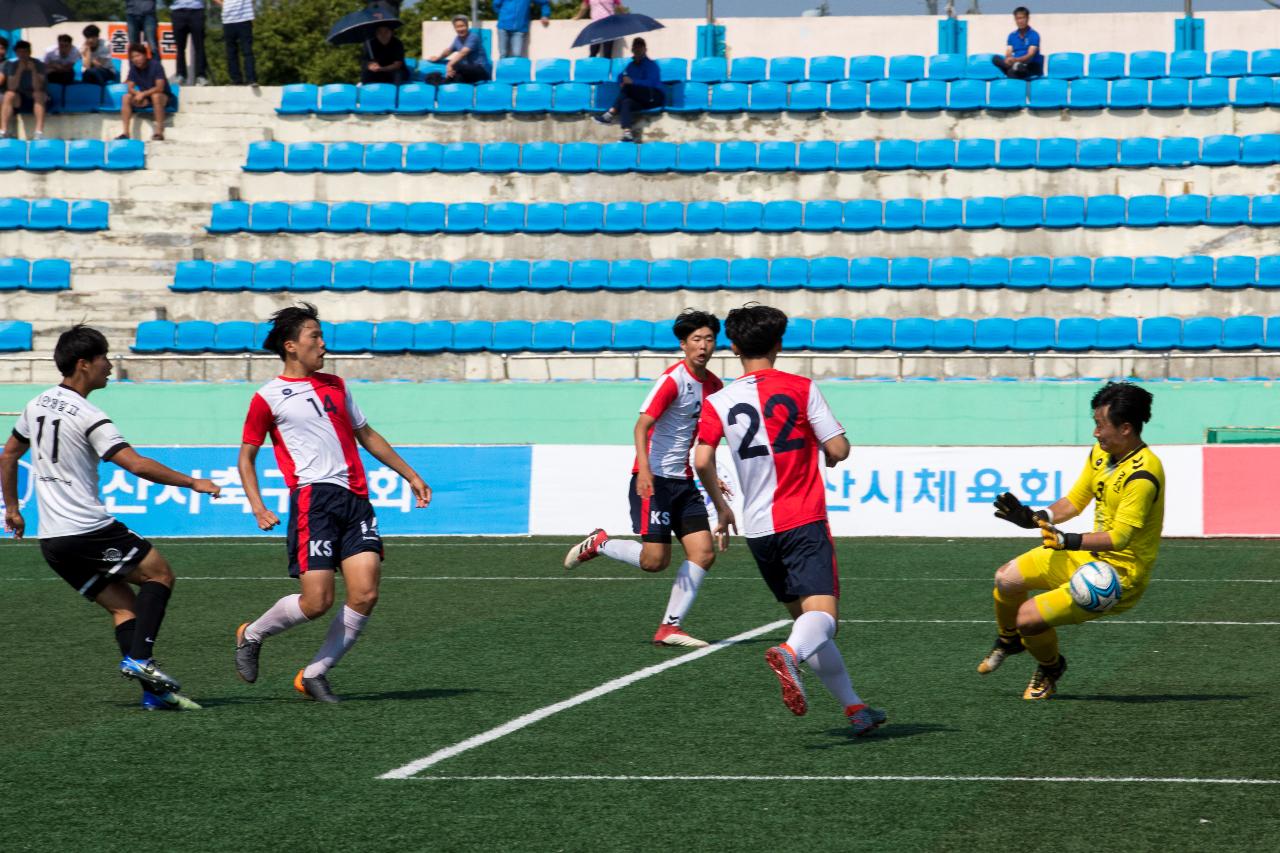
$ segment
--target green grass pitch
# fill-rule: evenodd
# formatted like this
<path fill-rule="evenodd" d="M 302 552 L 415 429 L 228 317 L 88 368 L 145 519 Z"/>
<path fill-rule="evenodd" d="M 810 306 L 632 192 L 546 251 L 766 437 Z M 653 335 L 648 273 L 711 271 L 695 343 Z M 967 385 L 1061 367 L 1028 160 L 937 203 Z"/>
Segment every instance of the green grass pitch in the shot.
<path fill-rule="evenodd" d="M 0 587 L 5 599 L 4 736 L 0 754 L 0 850 L 785 850 L 1274 850 L 1280 834 L 1280 785 L 1158 781 L 1152 779 L 1280 780 L 1279 569 L 1275 542 L 1168 541 L 1145 600 L 1129 614 L 1060 632 L 1070 668 L 1054 700 L 1032 704 L 1019 697 L 1034 664 L 1022 655 L 985 679 L 974 668 L 991 641 L 990 575 L 996 566 L 1032 543 L 1027 540 L 840 540 L 845 620 L 838 638 L 859 692 L 889 713 L 889 724 L 868 739 L 848 739 L 836 704 L 810 676 L 810 715 L 796 719 L 786 711 L 761 656 L 783 628 L 656 674 L 433 765 L 411 780 L 379 780 L 377 776 L 530 712 L 683 653 L 648 644 L 666 600 L 672 571 L 650 577 L 601 557 L 568 577 L 559 564 L 568 540 L 390 540 L 381 601 L 362 640 L 330 677 L 345 704 L 319 707 L 296 697 L 289 680 L 319 646 L 325 625 L 305 625 L 267 642 L 258 684 L 240 683 L 232 666 L 232 630 L 296 587 L 285 575 L 280 541 L 157 541 L 180 577 L 157 656 L 207 710 L 183 714 L 147 714 L 136 708 L 136 688 L 119 677 L 109 620 L 51 574 L 34 543 L 0 543 Z M 739 539 L 716 565 L 685 625 L 697 637 L 723 639 L 782 618 Z M 964 781 L 971 777 L 1082 777 L 1074 781 Z M 936 780 L 846 780 L 845 776 L 935 776 Z M 570 776 L 739 778 L 571 780 Z M 550 777 L 516 780 L 461 777 Z"/>

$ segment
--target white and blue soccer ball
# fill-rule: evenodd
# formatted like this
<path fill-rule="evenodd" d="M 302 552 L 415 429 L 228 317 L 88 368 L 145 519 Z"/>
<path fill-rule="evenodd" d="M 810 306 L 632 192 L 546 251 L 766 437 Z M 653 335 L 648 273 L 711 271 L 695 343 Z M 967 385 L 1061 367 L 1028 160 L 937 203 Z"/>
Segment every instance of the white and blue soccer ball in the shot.
<path fill-rule="evenodd" d="M 1103 561 L 1093 561 L 1083 565 L 1074 572 L 1069 583 L 1069 591 L 1074 602 L 1087 611 L 1098 613 L 1107 611 L 1119 601 L 1122 591 L 1118 574 L 1113 566 Z"/>

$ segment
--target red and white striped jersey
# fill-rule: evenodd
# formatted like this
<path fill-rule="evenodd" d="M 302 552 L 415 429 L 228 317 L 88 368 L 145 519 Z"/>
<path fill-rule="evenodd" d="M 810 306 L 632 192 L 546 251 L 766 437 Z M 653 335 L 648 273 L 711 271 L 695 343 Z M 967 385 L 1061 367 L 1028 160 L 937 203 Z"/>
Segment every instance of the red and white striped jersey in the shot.
<path fill-rule="evenodd" d="M 640 413 L 656 418 L 648 436 L 648 453 L 650 468 L 654 476 L 692 479 L 693 473 L 689 458 L 696 435 L 704 399 L 724 387 L 722 381 L 708 370 L 704 380 L 697 379 L 682 360 L 665 370 L 655 383 L 640 409 Z M 638 472 L 638 459 L 633 466 L 632 474 Z"/>
<path fill-rule="evenodd" d="M 699 425 L 698 440 L 713 447 L 726 437 L 737 472 L 743 504 L 743 517 L 738 521 L 746 538 L 764 537 L 827 518 L 825 488 L 818 466 L 818 450 L 823 442 L 844 432 L 815 383 L 811 379 L 768 368 L 745 375 L 705 400 Z"/>
<path fill-rule="evenodd" d="M 260 388 L 251 401 L 242 436 L 242 443 L 261 446 L 269 433 L 281 473 L 290 489 L 320 483 L 339 485 L 359 496 L 368 496 L 367 483 L 354 432 L 368 423 L 340 377 L 321 372 L 306 378 L 277 377 Z"/>

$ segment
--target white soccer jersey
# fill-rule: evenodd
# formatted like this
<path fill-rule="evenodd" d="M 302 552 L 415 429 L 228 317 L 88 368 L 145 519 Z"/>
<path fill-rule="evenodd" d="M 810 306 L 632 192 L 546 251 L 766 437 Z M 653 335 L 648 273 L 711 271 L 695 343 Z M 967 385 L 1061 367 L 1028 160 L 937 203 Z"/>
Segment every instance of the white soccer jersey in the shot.
<path fill-rule="evenodd" d="M 698 440 L 715 448 L 723 437 L 727 439 L 738 475 L 743 504 L 742 531 L 747 538 L 763 537 L 827 518 L 825 488 L 818 466 L 818 450 L 823 442 L 844 432 L 815 383 L 811 379 L 768 368 L 745 375 L 705 400 L 699 425 Z"/>
<path fill-rule="evenodd" d="M 242 442 L 260 447 L 269 433 L 280 470 L 289 488 L 325 483 L 341 486 L 360 496 L 367 496 L 367 483 L 354 432 L 367 424 L 367 420 L 356 404 L 341 378 L 331 374 L 317 373 L 307 378 L 277 377 L 261 387 L 252 399 L 243 432 Z"/>
<path fill-rule="evenodd" d="M 640 413 L 656 418 L 648 436 L 648 456 L 651 471 L 655 476 L 692 479 L 693 472 L 689 462 L 690 451 L 694 442 L 704 399 L 724 386 L 721 380 L 708 371 L 704 380 L 696 379 L 682 360 L 666 369 L 655 383 L 640 409 Z M 639 471 L 637 460 L 632 473 Z"/>
<path fill-rule="evenodd" d="M 36 481 L 36 495 L 39 512 L 38 538 L 43 539 L 88 533 L 110 525 L 114 520 L 99 497 L 99 460 L 109 460 L 120 450 L 129 446 L 117 428 L 104 412 L 72 389 L 60 384 L 40 394 L 23 409 L 12 431 L 18 438 L 31 444 L 32 471 Z"/>

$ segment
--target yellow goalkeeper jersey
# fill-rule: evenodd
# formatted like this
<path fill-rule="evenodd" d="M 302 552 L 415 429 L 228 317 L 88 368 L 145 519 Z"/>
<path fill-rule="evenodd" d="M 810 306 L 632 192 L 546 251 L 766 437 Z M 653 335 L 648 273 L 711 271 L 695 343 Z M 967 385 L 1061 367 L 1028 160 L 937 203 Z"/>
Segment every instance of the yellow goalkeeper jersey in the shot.
<path fill-rule="evenodd" d="M 1115 566 L 1122 575 L 1127 575 L 1129 587 L 1143 589 L 1147 584 L 1159 550 L 1165 508 L 1165 477 L 1162 462 L 1145 443 L 1117 461 L 1095 443 L 1080 477 L 1067 495 L 1071 503 L 1083 512 L 1091 501 L 1096 501 L 1094 532 L 1112 532 L 1113 541 L 1128 540 L 1117 550 L 1096 553 L 1097 557 Z"/>

